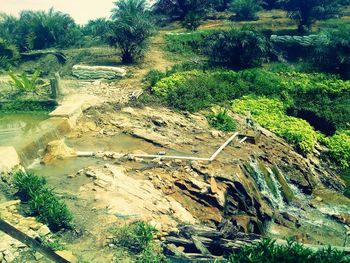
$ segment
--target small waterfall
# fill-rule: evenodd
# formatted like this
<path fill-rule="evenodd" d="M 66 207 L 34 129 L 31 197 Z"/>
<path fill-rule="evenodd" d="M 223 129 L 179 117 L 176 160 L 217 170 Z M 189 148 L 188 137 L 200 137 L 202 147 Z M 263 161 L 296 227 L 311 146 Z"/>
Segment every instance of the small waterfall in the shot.
<path fill-rule="evenodd" d="M 282 193 L 282 188 L 275 175 L 270 168 L 263 168 L 257 161 L 253 161 L 249 164 L 252 169 L 252 173 L 251 174 L 263 196 L 268 199 L 274 208 L 283 209 L 287 206 L 286 205 Z"/>
<path fill-rule="evenodd" d="M 51 141 L 61 139 L 63 134 L 71 130 L 70 126 L 67 119 L 59 118 L 50 118 L 39 125 L 38 131 L 34 134 L 23 139 L 22 147 L 18 148 L 18 153 L 21 159 L 22 165 L 26 166 L 31 164 L 34 160 L 40 156 L 39 151 L 45 149 L 46 145 Z"/>

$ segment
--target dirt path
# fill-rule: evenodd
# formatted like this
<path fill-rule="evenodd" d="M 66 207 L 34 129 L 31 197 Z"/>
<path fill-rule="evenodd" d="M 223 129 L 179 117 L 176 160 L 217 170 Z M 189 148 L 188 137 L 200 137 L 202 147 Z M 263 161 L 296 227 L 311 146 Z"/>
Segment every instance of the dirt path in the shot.
<path fill-rule="evenodd" d="M 127 103 L 130 97 L 134 92 L 136 94 L 142 91 L 142 82 L 146 74 L 152 69 L 156 69 L 164 71 L 174 65 L 174 62 L 167 59 L 166 54 L 163 50 L 163 45 L 165 45 L 164 34 L 165 36 L 166 31 L 161 31 L 151 39 L 150 47 L 149 48 L 145 55 L 144 61 L 142 63 L 124 67 L 130 75 L 119 81 L 108 83 L 104 81 L 97 80 L 93 82 L 89 82 L 77 80 L 62 80 L 62 89 L 63 97 L 61 101 L 64 105 L 68 101 L 77 101 L 76 98 L 79 97 L 84 98 L 89 97 L 89 103 L 93 102 L 96 105 L 107 102 Z"/>
<path fill-rule="evenodd" d="M 143 63 L 139 65 L 134 67 L 130 67 L 130 71 L 132 72 L 132 76 L 124 79 L 117 83 L 117 87 L 121 87 L 126 90 L 128 90 L 132 92 L 141 89 L 142 85 L 142 81 L 145 76 L 151 69 L 155 69 L 163 71 L 170 68 L 174 65 L 174 62 L 167 59 L 163 47 L 166 44 L 164 38 L 166 31 L 161 31 L 152 38 L 149 49 L 146 53 Z"/>

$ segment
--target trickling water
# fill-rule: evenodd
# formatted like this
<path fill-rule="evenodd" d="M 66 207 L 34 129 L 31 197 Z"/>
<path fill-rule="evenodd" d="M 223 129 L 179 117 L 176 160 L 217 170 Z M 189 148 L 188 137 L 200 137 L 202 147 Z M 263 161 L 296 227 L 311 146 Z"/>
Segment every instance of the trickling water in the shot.
<path fill-rule="evenodd" d="M 281 191 L 281 186 L 278 182 L 273 172 L 268 168 L 266 168 L 266 171 L 262 171 L 257 162 L 253 161 L 249 163 L 253 171 L 252 175 L 262 195 L 266 197 L 270 202 L 274 208 L 281 209 L 285 208 L 285 203 L 282 196 Z M 271 180 L 267 181 L 267 176 Z M 265 172 L 266 174 L 263 173 Z"/>
<path fill-rule="evenodd" d="M 325 244 L 343 246 L 346 230 L 343 224 L 336 221 L 329 216 L 333 215 L 346 214 L 350 215 L 350 207 L 346 205 L 336 204 L 319 203 L 315 209 L 311 204 L 312 196 L 307 196 L 300 191 L 295 185 L 291 184 L 278 167 L 271 169 L 262 165 L 255 161 L 253 161 L 248 165 L 253 169 L 251 174 L 263 196 L 269 200 L 275 210 L 281 212 L 285 212 L 298 219 L 300 226 L 297 228 L 290 229 L 276 224 L 272 222 L 269 226 L 268 231 L 272 237 L 284 238 L 290 236 L 307 235 L 309 240 Z M 294 202 L 300 205 L 295 206 L 286 202 L 284 197 L 286 194 L 284 193 L 286 186 L 292 191 Z M 282 179 L 286 185 L 283 188 L 280 182 Z"/>

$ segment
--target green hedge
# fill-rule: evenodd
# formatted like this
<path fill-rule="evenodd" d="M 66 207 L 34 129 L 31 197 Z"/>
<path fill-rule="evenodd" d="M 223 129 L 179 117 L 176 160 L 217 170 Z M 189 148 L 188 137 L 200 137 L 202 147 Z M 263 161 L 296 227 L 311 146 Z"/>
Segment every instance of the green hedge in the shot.
<path fill-rule="evenodd" d="M 244 98 L 234 100 L 232 110 L 238 113 L 246 114 L 247 110 L 249 109 L 255 121 L 264 127 L 268 129 L 295 145 L 300 152 L 306 154 L 313 151 L 317 138 L 317 134 L 311 125 L 304 120 L 286 115 L 286 109 L 283 103 L 276 99 L 271 99 L 264 97 L 252 98 L 254 97 L 242 97 Z"/>

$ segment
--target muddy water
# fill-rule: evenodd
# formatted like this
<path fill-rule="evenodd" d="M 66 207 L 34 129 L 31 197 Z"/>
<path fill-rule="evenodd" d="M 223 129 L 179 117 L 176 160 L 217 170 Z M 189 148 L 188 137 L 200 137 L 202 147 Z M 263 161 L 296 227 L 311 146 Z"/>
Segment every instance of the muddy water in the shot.
<path fill-rule="evenodd" d="M 39 159 L 27 169 L 46 178 L 50 186 L 54 187 L 55 191 L 62 197 L 74 215 L 76 228 L 82 230 L 82 235 L 78 237 L 72 237 L 70 233 L 66 233 L 62 238 L 66 244 L 66 249 L 74 252 L 74 254 L 89 262 L 112 262 L 112 257 L 116 253 L 115 249 L 108 249 L 96 235 L 97 232 L 103 233 L 108 229 L 103 229 L 100 220 L 109 220 L 110 214 L 107 218 L 107 211 L 94 209 L 94 204 L 93 200 L 84 200 L 79 197 L 79 188 L 92 181 L 84 175 L 77 175 L 78 171 L 89 166 L 102 165 L 108 163 L 114 163 L 116 160 L 108 160 L 80 157 L 61 160 L 57 160 L 48 165 L 41 165 Z M 150 153 L 156 153 L 164 150 L 142 140 L 123 134 L 118 134 L 114 136 L 99 138 L 94 137 L 74 138 L 66 139 L 66 144 L 75 149 L 81 151 L 111 151 L 125 153 L 140 150 Z M 139 176 L 137 170 L 148 165 L 134 162 L 126 162 L 122 164 L 128 168 L 128 173 L 132 176 Z M 182 154 L 177 152 L 165 150 L 167 154 Z M 68 176 L 73 175 L 73 177 Z"/>
<path fill-rule="evenodd" d="M 23 113 L 15 114 L 11 113 L 11 114 L 0 113 L 0 146 L 13 146 L 17 149 L 21 144 L 21 140 L 28 135 L 33 134 L 37 132 L 39 128 L 38 127 L 39 123 L 46 119 L 47 119 L 47 114 L 41 113 Z"/>

